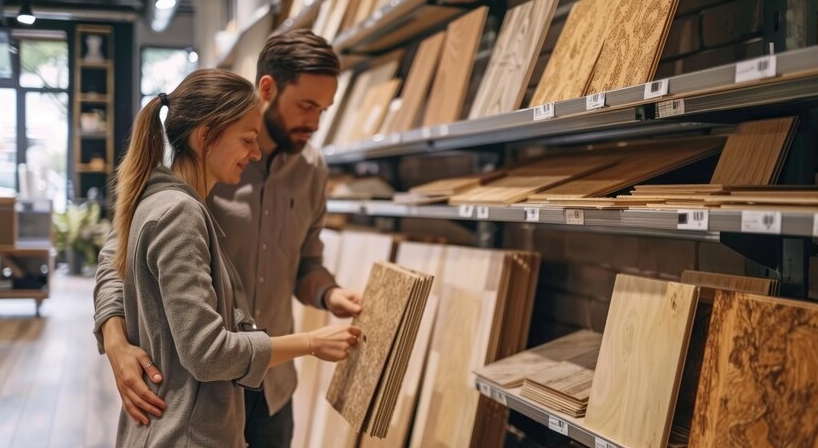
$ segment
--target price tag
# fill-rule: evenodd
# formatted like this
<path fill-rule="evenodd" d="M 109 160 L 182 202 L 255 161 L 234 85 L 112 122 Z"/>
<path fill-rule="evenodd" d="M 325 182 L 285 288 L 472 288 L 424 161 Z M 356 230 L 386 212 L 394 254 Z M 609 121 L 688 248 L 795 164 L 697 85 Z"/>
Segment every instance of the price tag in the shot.
<path fill-rule="evenodd" d="M 547 103 L 543 105 L 534 107 L 533 110 L 533 121 L 539 121 L 544 120 L 551 119 L 555 117 L 555 106 L 553 102 L 551 103 Z"/>
<path fill-rule="evenodd" d="M 540 216 L 540 209 L 538 208 L 526 208 L 524 209 L 525 217 L 525 221 L 528 222 L 539 222 Z"/>
<path fill-rule="evenodd" d="M 584 210 L 572 209 L 574 210 L 565 210 L 565 216 L 566 224 L 571 225 L 584 225 Z"/>
<path fill-rule="evenodd" d="M 678 216 L 677 229 L 682 230 L 696 230 L 705 231 L 709 230 L 709 211 L 705 210 L 680 210 Z"/>
<path fill-rule="evenodd" d="M 474 206 L 470 205 L 461 205 L 460 204 L 458 213 L 461 218 L 472 218 L 474 214 Z"/>
<path fill-rule="evenodd" d="M 390 135 L 389 139 L 388 139 L 391 144 L 396 144 L 400 143 L 401 135 L 400 133 L 394 133 Z"/>
<path fill-rule="evenodd" d="M 775 211 L 742 211 L 742 217 L 741 228 L 742 232 L 770 234 L 781 234 L 781 228 L 782 216 L 781 212 Z"/>
<path fill-rule="evenodd" d="M 422 127 L 421 130 L 422 137 L 425 139 L 430 139 L 432 136 L 432 128 L 430 127 Z"/>
<path fill-rule="evenodd" d="M 481 393 L 489 398 L 492 398 L 492 392 L 491 388 L 488 384 L 484 383 L 478 383 L 478 386 Z"/>
<path fill-rule="evenodd" d="M 488 207 L 477 207 L 477 218 L 481 220 L 488 220 L 490 211 L 489 213 L 490 208 Z"/>
<path fill-rule="evenodd" d="M 449 126 L 445 124 L 444 125 L 440 125 L 438 128 L 438 132 L 439 136 L 444 137 L 449 135 Z"/>
<path fill-rule="evenodd" d="M 665 101 L 657 104 L 657 112 L 658 118 L 664 118 L 684 114 L 685 112 L 685 106 L 684 99 L 677 99 L 673 100 Z"/>
<path fill-rule="evenodd" d="M 586 110 L 592 110 L 601 108 L 605 106 L 605 93 L 597 93 L 590 95 L 586 96 Z"/>
<path fill-rule="evenodd" d="M 659 98 L 668 94 L 669 82 L 668 78 L 656 81 L 650 82 L 645 84 L 644 93 L 644 99 L 650 99 Z"/>
<path fill-rule="evenodd" d="M 595 441 L 594 448 L 618 448 L 613 444 L 612 444 L 601 438 L 597 437 L 595 437 Z"/>
<path fill-rule="evenodd" d="M 735 83 L 765 79 L 776 75 L 777 58 L 774 54 L 750 60 L 736 63 Z"/>
<path fill-rule="evenodd" d="M 504 406 L 508 406 L 506 396 L 501 391 L 497 390 L 495 391 L 494 392 L 493 399 L 498 402 Z"/>
<path fill-rule="evenodd" d="M 554 431 L 563 435 L 568 435 L 568 424 L 564 421 L 552 416 L 549 416 L 548 423 L 548 428 Z"/>

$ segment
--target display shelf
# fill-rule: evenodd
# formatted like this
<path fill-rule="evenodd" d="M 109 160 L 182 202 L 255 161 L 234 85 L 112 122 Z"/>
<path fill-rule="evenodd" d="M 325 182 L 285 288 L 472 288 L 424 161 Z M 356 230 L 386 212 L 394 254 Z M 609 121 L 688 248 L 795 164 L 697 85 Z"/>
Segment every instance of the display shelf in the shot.
<path fill-rule="evenodd" d="M 566 229 L 618 234 L 657 236 L 683 239 L 717 241 L 719 232 L 758 234 L 768 234 L 801 237 L 814 237 L 816 214 L 807 212 L 754 211 L 728 210 L 707 210 L 707 223 L 699 230 L 684 229 L 685 225 L 680 223 L 680 216 L 687 216 L 691 211 L 673 209 L 661 210 L 648 209 L 604 210 L 564 207 L 526 206 L 519 204 L 507 207 L 493 206 L 405 205 L 382 200 L 361 201 L 345 200 L 329 200 L 328 211 L 332 213 L 390 217 L 409 217 L 418 218 L 544 224 Z M 766 218 L 771 223 L 769 227 L 763 226 Z"/>
<path fill-rule="evenodd" d="M 666 79 L 667 95 L 645 100 L 645 92 L 650 83 L 605 93 L 605 107 L 588 111 L 586 97 L 553 103 L 553 117 L 545 117 L 541 108 L 529 108 L 483 118 L 430 127 L 387 136 L 379 135 L 369 140 L 342 145 L 328 145 L 324 150 L 328 163 L 335 164 L 389 157 L 439 152 L 491 144 L 528 140 L 537 140 L 547 144 L 573 144 L 699 130 L 732 123 L 723 116 L 713 117 L 714 113 L 745 110 L 749 108 L 768 105 L 798 105 L 818 101 L 818 46 L 775 55 L 776 76 L 761 80 L 736 83 L 736 72 L 748 62 L 740 62 Z M 738 116 L 731 121 L 741 121 Z"/>
<path fill-rule="evenodd" d="M 271 33 L 271 35 L 279 35 L 288 32 L 288 31 L 310 27 L 317 17 L 321 5 L 324 0 L 305 0 L 303 9 L 294 17 L 288 18 Z"/>
<path fill-rule="evenodd" d="M 340 54 L 373 54 L 383 52 L 401 45 L 412 39 L 444 25 L 482 3 L 469 0 L 445 0 L 441 1 L 423 0 L 392 0 L 389 4 L 377 10 L 367 19 L 361 23 L 344 31 L 337 36 L 332 44 Z"/>
<path fill-rule="evenodd" d="M 253 27 L 270 18 L 273 13 L 274 9 L 278 7 L 278 2 L 272 3 L 262 6 L 255 10 L 252 20 L 235 33 L 230 33 L 233 37 L 231 45 L 223 51 L 223 55 L 219 58 L 215 64 L 217 68 L 231 69 L 234 64 L 238 48 L 241 43 L 242 39 Z"/>
<path fill-rule="evenodd" d="M 113 68 L 113 63 L 111 60 L 97 61 L 88 61 L 80 59 L 77 63 L 79 67 L 86 68 L 108 69 L 109 70 Z"/>

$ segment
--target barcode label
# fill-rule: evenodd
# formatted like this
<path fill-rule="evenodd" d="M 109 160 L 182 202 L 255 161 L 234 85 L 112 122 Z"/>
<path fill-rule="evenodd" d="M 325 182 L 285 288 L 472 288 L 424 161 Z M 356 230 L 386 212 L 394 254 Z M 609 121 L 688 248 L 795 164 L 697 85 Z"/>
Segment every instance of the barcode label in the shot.
<path fill-rule="evenodd" d="M 430 139 L 432 136 L 432 128 L 430 127 L 425 127 L 421 128 L 421 134 L 424 139 Z"/>
<path fill-rule="evenodd" d="M 548 423 L 548 428 L 554 431 L 563 435 L 568 435 L 568 426 L 566 422 L 552 416 L 549 416 Z"/>
<path fill-rule="evenodd" d="M 594 448 L 619 448 L 615 446 L 617 445 L 612 444 L 601 438 L 597 437 L 595 437 L 595 441 Z"/>
<path fill-rule="evenodd" d="M 448 136 L 449 134 L 449 126 L 444 124 L 445 125 L 442 125 L 438 126 L 438 135 L 442 137 Z"/>
<path fill-rule="evenodd" d="M 777 62 L 777 57 L 774 55 L 767 56 L 740 62 L 736 64 L 735 82 L 737 83 L 764 79 L 776 76 Z"/>
<path fill-rule="evenodd" d="M 540 209 L 538 208 L 526 208 L 524 209 L 525 217 L 525 221 L 528 222 L 539 222 L 540 216 Z"/>
<path fill-rule="evenodd" d="M 505 394 L 498 390 L 495 390 L 493 395 L 493 399 L 498 402 L 504 406 L 508 406 L 507 401 Z"/>
<path fill-rule="evenodd" d="M 548 103 L 543 105 L 539 106 L 533 108 L 533 121 L 538 121 L 555 118 L 555 110 L 554 103 Z"/>
<path fill-rule="evenodd" d="M 488 384 L 484 383 L 478 383 L 478 386 L 481 393 L 489 398 L 492 398 L 492 392 L 491 388 Z"/>
<path fill-rule="evenodd" d="M 470 205 L 461 205 L 460 204 L 458 213 L 461 218 L 472 218 L 474 213 L 474 206 Z"/>
<path fill-rule="evenodd" d="M 573 209 L 575 210 L 565 210 L 565 220 L 566 224 L 571 225 L 584 225 L 584 210 L 579 210 Z"/>
<path fill-rule="evenodd" d="M 782 213 L 777 211 L 742 211 L 742 217 L 741 228 L 742 232 L 769 234 L 781 234 Z"/>
<path fill-rule="evenodd" d="M 709 211 L 705 210 L 680 210 L 678 213 L 677 229 L 682 230 L 690 230 L 709 231 Z"/>
<path fill-rule="evenodd" d="M 597 93 L 590 95 L 586 96 L 586 110 L 592 110 L 601 108 L 605 106 L 605 93 Z"/>
<path fill-rule="evenodd" d="M 488 220 L 490 212 L 489 213 L 490 208 L 488 207 L 477 207 L 477 218 L 481 220 Z"/>
<path fill-rule="evenodd" d="M 658 118 L 664 118 L 684 114 L 685 112 L 685 106 L 684 99 L 676 99 L 674 100 L 670 100 L 658 103 L 657 106 L 657 112 Z"/>
<path fill-rule="evenodd" d="M 644 99 L 649 99 L 658 98 L 664 96 L 668 94 L 669 82 L 667 79 L 663 79 L 645 84 Z"/>

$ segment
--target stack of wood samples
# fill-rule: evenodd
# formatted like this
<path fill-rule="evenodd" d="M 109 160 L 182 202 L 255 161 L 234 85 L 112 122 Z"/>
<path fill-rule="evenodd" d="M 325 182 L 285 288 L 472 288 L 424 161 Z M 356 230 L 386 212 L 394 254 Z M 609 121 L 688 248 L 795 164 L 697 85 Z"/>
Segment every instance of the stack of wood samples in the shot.
<path fill-rule="evenodd" d="M 423 313 L 433 280 L 432 276 L 414 271 L 387 262 L 378 262 L 373 267 L 363 296 L 366 304 L 364 311 L 353 319 L 353 324 L 361 328 L 363 332 L 358 347 L 350 352 L 349 358 L 338 363 L 327 396 L 328 401 L 350 424 L 356 432 L 364 431 L 375 437 L 384 438 L 389 425 Z"/>
<path fill-rule="evenodd" d="M 772 279 L 742 276 L 689 270 L 684 270 L 680 279 L 682 283 L 690 284 L 712 288 L 733 291 L 744 292 L 755 294 L 773 296 L 779 293 L 780 285 L 780 281 Z"/>
<path fill-rule="evenodd" d="M 716 291 L 689 442 L 690 448 L 721 447 L 728 448 L 751 447 L 818 447 L 818 378 L 815 373 L 818 368 L 818 307 L 814 303 L 800 302 L 738 292 Z"/>
<path fill-rule="evenodd" d="M 525 252 L 510 252 L 465 248 L 449 246 L 446 250 L 445 260 L 441 275 L 441 298 L 411 440 L 412 448 L 432 446 L 451 448 L 468 448 L 474 439 L 485 442 L 503 438 L 504 424 L 494 424 L 503 414 L 494 412 L 474 388 L 474 377 L 472 372 L 501 357 L 510 355 L 521 350 L 528 332 L 528 323 L 539 270 L 539 255 Z M 490 425 L 485 422 L 494 419 Z"/>
<path fill-rule="evenodd" d="M 418 400 L 421 382 L 423 376 L 439 302 L 441 289 L 440 273 L 442 269 L 446 246 L 442 245 L 408 242 L 404 242 L 399 245 L 397 255 L 395 259 L 397 264 L 421 272 L 427 273 L 435 277 L 423 314 L 411 354 L 401 390 L 398 395 L 394 414 L 389 426 L 386 438 L 380 439 L 363 434 L 359 447 L 364 448 L 388 448 L 405 446 Z"/>
<path fill-rule="evenodd" d="M 526 378 L 524 384 L 521 395 L 537 402 L 549 408 L 573 417 L 581 417 L 585 415 L 599 353 L 599 347 L 584 353 L 580 353 L 573 357 L 548 367 Z"/>
<path fill-rule="evenodd" d="M 482 80 L 469 114 L 469 119 L 473 119 L 512 111 L 519 108 L 541 50 L 557 4 L 558 0 L 530 0 L 509 10 L 506 14 L 487 68 Z"/>
<path fill-rule="evenodd" d="M 666 447 L 668 440 L 699 292 L 699 287 L 619 274 L 616 279 L 586 413 L 585 424 L 587 428 L 620 445 L 635 448 Z"/>

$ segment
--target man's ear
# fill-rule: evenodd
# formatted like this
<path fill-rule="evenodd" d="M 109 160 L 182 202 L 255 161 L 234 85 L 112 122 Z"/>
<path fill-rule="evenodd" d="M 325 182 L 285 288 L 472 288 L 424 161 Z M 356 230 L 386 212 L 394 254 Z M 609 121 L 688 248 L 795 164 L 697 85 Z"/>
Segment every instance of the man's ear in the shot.
<path fill-rule="evenodd" d="M 278 94 L 278 87 L 275 81 L 271 75 L 265 75 L 260 78 L 258 90 L 259 90 L 259 96 L 262 101 L 268 102 L 272 102 Z"/>

